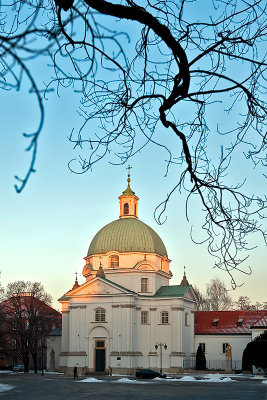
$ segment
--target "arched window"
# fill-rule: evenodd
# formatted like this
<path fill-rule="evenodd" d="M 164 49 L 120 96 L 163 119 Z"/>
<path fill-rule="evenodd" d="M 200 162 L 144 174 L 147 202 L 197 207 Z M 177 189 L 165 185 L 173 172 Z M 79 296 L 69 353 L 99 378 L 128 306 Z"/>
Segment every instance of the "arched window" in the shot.
<path fill-rule="evenodd" d="M 162 311 L 161 314 L 161 324 L 169 324 L 169 313 L 166 311 Z"/>
<path fill-rule="evenodd" d="M 137 211 L 136 204 L 134 204 L 134 215 L 136 216 L 137 213 L 135 212 Z"/>
<path fill-rule="evenodd" d="M 118 268 L 119 266 L 119 256 L 117 255 L 112 255 L 110 258 L 110 267 L 113 268 Z"/>
<path fill-rule="evenodd" d="M 185 326 L 189 326 L 189 316 L 187 312 L 185 314 Z"/>
<path fill-rule="evenodd" d="M 126 203 L 124 205 L 124 215 L 128 215 L 129 213 L 129 205 L 130 204 Z"/>
<path fill-rule="evenodd" d="M 106 314 L 105 309 L 101 308 L 99 308 L 95 310 L 95 321 L 98 322 L 105 322 L 106 320 Z"/>

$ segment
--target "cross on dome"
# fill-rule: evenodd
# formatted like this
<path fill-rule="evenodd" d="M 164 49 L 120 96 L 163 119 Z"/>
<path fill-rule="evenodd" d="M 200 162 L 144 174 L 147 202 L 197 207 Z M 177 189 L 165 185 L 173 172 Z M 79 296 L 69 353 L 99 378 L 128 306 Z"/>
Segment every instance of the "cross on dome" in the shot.
<path fill-rule="evenodd" d="M 130 171 L 132 168 L 129 164 L 127 168 L 126 168 L 128 171 L 128 179 L 130 179 Z"/>

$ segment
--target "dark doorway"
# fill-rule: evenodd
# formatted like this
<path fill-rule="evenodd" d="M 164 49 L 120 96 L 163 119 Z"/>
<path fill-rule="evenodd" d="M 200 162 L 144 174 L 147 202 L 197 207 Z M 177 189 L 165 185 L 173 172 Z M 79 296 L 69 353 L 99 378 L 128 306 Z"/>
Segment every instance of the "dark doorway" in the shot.
<path fill-rule="evenodd" d="M 95 370 L 98 372 L 104 372 L 105 370 L 105 349 L 95 349 L 95 361 L 96 359 L 95 366 Z"/>
<path fill-rule="evenodd" d="M 96 340 L 95 343 L 95 371 L 98 372 L 105 372 L 105 341 L 103 340 Z"/>

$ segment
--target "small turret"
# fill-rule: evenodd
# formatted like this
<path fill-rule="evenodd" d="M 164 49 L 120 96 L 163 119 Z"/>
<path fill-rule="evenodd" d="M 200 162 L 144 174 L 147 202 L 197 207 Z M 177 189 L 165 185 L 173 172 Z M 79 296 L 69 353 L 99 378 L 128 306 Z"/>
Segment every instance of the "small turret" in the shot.
<path fill-rule="evenodd" d="M 119 198 L 120 202 L 120 218 L 138 218 L 138 202 L 139 198 L 135 195 L 135 192 L 131 189 L 130 184 L 131 179 L 130 178 L 130 171 L 131 167 L 129 166 L 127 167 L 128 171 L 128 180 L 127 178 L 128 185 L 126 189 Z"/>
<path fill-rule="evenodd" d="M 77 278 L 77 271 L 76 274 L 75 272 L 76 276 L 74 284 L 72 288 L 72 290 L 73 290 L 79 287 L 79 286 Z"/>
<path fill-rule="evenodd" d="M 185 267 L 184 268 L 184 273 L 183 278 L 180 284 L 182 286 L 188 286 L 189 284 L 189 283 L 186 276 Z"/>
<path fill-rule="evenodd" d="M 105 274 L 101 265 L 100 264 L 98 271 L 97 269 L 96 277 L 105 278 Z"/>

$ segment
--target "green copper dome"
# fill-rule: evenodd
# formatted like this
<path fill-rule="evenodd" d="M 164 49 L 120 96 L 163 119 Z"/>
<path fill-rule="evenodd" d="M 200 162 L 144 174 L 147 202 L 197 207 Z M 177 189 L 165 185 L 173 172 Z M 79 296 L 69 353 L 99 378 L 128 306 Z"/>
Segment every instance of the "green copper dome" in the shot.
<path fill-rule="evenodd" d="M 105 226 L 96 234 L 91 243 L 88 250 L 87 256 L 95 254 L 104 254 L 109 251 L 128 252 L 133 252 L 156 253 L 162 256 L 167 256 L 167 252 L 164 243 L 156 232 L 150 227 L 141 221 L 135 218 L 122 218 L 112 222 Z"/>

